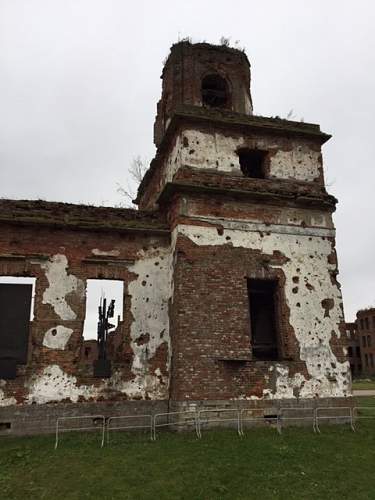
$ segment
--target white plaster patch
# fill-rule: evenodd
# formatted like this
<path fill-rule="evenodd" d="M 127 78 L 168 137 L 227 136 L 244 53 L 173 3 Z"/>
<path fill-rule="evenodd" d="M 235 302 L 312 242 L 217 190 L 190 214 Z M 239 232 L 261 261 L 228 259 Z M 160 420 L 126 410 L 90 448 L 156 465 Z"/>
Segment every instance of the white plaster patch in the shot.
<path fill-rule="evenodd" d="M 158 248 L 139 252 L 138 260 L 128 268 L 139 276 L 129 284 L 129 293 L 131 297 L 131 310 L 133 317 L 133 321 L 131 325 L 131 346 L 134 353 L 132 372 L 138 376 L 144 376 L 147 369 L 147 361 L 153 357 L 160 346 L 166 342 L 170 350 L 169 323 L 169 310 L 168 306 L 172 293 L 172 253 L 170 248 Z M 149 335 L 149 341 L 139 346 L 137 340 L 141 335 Z M 166 368 L 169 370 L 169 362 Z"/>
<path fill-rule="evenodd" d="M 181 225 L 174 230 L 186 236 L 198 245 L 215 245 L 229 244 L 225 237 L 230 236 L 230 244 L 234 246 L 260 250 L 268 255 L 278 250 L 289 259 L 285 264 L 272 267 L 282 268 L 285 275 L 285 290 L 286 300 L 290 310 L 290 320 L 300 347 L 300 357 L 306 364 L 307 370 L 311 378 L 307 380 L 300 373 L 290 377 L 287 368 L 280 363 L 276 367 L 277 376 L 276 391 L 265 390 L 263 395 L 273 398 L 295 397 L 292 390 L 297 387 L 300 397 L 306 398 L 339 396 L 344 397 L 350 395 L 350 371 L 348 362 L 340 363 L 332 351 L 330 343 L 333 333 L 340 337 L 339 324 L 343 321 L 341 292 L 336 285 L 332 283 L 330 272 L 336 270 L 335 264 L 328 264 L 328 257 L 333 251 L 332 242 L 319 236 L 296 235 L 272 233 L 272 226 L 268 227 L 270 232 L 262 236 L 258 233 L 236 229 L 224 229 L 223 235 L 218 235 L 216 228 Z M 327 317 L 320 301 L 327 298 L 334 299 L 334 306 Z M 298 285 L 292 281 L 296 275 L 299 279 Z M 298 286 L 297 294 L 292 292 Z"/>
<path fill-rule="evenodd" d="M 126 394 L 129 398 L 154 399 L 160 399 L 165 398 L 165 393 L 164 386 L 161 385 L 160 380 L 156 375 L 137 376 L 133 380 L 124 382 L 120 371 L 116 371 L 111 378 L 102 382 L 99 386 L 77 385 L 77 378 L 64 372 L 58 365 L 48 365 L 40 375 L 34 375 L 27 385 L 28 389 L 28 394 L 27 403 L 45 404 L 45 403 L 62 401 L 68 399 L 73 402 L 77 402 L 81 397 L 86 400 L 95 399 L 104 394 L 107 390 L 111 392 L 116 391 Z"/>
<path fill-rule="evenodd" d="M 119 257 L 118 256 L 120 255 L 120 251 L 118 250 L 112 250 L 108 251 L 102 250 L 96 248 L 91 251 L 93 255 L 98 256 Z"/>
<path fill-rule="evenodd" d="M 73 332 L 73 329 L 60 325 L 49 329 L 45 334 L 43 340 L 43 346 L 51 349 L 64 350 Z"/>
<path fill-rule="evenodd" d="M 165 182 L 170 182 L 180 166 L 187 166 L 195 168 L 207 168 L 222 172 L 227 172 L 242 175 L 239 163 L 239 158 L 236 151 L 246 145 L 247 136 L 238 135 L 228 136 L 215 132 L 210 133 L 186 128 L 179 136 L 167 160 Z M 314 150 L 306 143 L 301 140 L 290 140 L 291 149 L 287 151 L 281 150 L 277 139 L 257 137 L 252 147 L 268 151 L 277 151 L 270 158 L 270 177 L 282 179 L 293 179 L 303 181 L 313 181 L 319 178 L 321 156 L 320 152 Z"/>
<path fill-rule="evenodd" d="M 62 254 L 56 254 L 46 262 L 41 264 L 41 266 L 45 271 L 49 286 L 43 293 L 43 303 L 51 305 L 58 316 L 63 320 L 74 320 L 77 316 L 76 314 L 67 302 L 66 296 L 69 294 L 74 293 L 78 294 L 81 300 L 84 296 L 84 286 L 83 281 L 71 274 L 67 274 L 68 262 L 66 256 Z"/>
<path fill-rule="evenodd" d="M 94 396 L 97 390 L 97 388 L 85 386 L 76 386 L 77 378 L 68 374 L 67 374 L 57 365 L 50 365 L 44 369 L 40 376 L 34 375 L 28 385 L 29 386 L 28 403 L 33 403 L 42 404 L 54 401 L 61 401 L 65 399 L 68 399 L 73 402 L 77 402 L 80 396 L 84 397 L 86 399 Z"/>
<path fill-rule="evenodd" d="M 314 151 L 304 146 L 299 145 L 294 149 L 290 151 L 279 151 L 271 158 L 270 173 L 271 177 L 287 179 L 294 179 L 304 181 L 313 181 L 320 177 L 319 169 L 320 165 L 319 161 L 321 156 L 320 152 Z"/>

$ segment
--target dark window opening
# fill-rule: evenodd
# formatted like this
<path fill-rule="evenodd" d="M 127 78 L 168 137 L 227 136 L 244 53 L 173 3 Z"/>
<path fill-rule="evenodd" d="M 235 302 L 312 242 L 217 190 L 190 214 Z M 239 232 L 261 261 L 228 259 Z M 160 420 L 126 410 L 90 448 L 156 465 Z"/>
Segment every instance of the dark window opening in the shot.
<path fill-rule="evenodd" d="M 365 364 L 368 368 L 368 354 L 365 354 Z"/>
<path fill-rule="evenodd" d="M 266 155 L 266 151 L 245 149 L 241 149 L 237 151 L 239 158 L 240 167 L 242 172 L 245 177 L 256 178 L 265 178 L 265 171 L 264 166 Z"/>
<path fill-rule="evenodd" d="M 369 329 L 369 320 L 367 316 L 365 319 L 366 330 L 367 329 Z"/>
<path fill-rule="evenodd" d="M 362 338 L 362 346 L 365 347 L 366 347 L 366 338 L 364 335 Z"/>
<path fill-rule="evenodd" d="M 215 74 L 216 75 L 208 75 L 203 78 L 201 92 L 202 90 L 202 101 L 203 105 L 211 107 L 224 108 L 229 108 L 229 95 L 228 86 L 226 80 L 219 75 Z"/>
<path fill-rule="evenodd" d="M 363 331 L 364 327 L 364 323 L 363 319 L 360 319 L 360 327 Z"/>
<path fill-rule="evenodd" d="M 359 357 L 360 357 L 360 347 L 357 346 L 356 349 L 356 356 Z"/>
<path fill-rule="evenodd" d="M 0 282 L 0 378 L 9 379 L 15 378 L 17 364 L 26 364 L 28 351 L 30 321 L 33 285 L 18 282 L 23 280 L 23 278 L 8 278 L 13 280 L 9 283 Z"/>
<path fill-rule="evenodd" d="M 0 432 L 2 431 L 6 431 L 11 429 L 11 422 L 0 422 Z"/>
<path fill-rule="evenodd" d="M 350 345 L 348 348 L 348 353 L 349 357 L 352 357 L 353 353 L 352 348 Z"/>
<path fill-rule="evenodd" d="M 369 334 L 367 337 L 367 344 L 369 348 L 371 345 L 371 337 Z"/>
<path fill-rule="evenodd" d="M 251 332 L 251 339 L 253 358 L 260 360 L 275 360 L 279 359 L 279 354 L 276 323 L 276 294 L 277 286 L 275 281 L 267 280 L 247 279 L 249 301 Z"/>

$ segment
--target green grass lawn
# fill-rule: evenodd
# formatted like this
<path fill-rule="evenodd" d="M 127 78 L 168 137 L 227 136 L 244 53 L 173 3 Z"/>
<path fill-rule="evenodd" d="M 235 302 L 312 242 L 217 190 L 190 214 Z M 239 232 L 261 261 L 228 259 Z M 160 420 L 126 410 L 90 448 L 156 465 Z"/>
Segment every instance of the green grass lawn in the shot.
<path fill-rule="evenodd" d="M 367 379 L 354 379 L 352 385 L 353 390 L 375 390 L 375 379 L 371 378 Z"/>
<path fill-rule="evenodd" d="M 160 434 L 157 442 L 150 442 L 144 434 L 114 435 L 113 444 L 100 449 L 97 435 L 64 434 L 59 447 L 55 452 L 53 436 L 22 438 L 1 438 L 0 443 L 0 498 L 5 500 L 18 499 L 46 499 L 50 500 L 67 499 L 150 499 L 155 500 L 190 499 L 255 499 L 259 500 L 270 499 L 375 499 L 375 420 L 361 421 L 355 434 L 346 426 L 323 426 L 321 435 L 314 434 L 311 428 L 287 428 L 280 437 L 273 428 L 249 430 L 243 439 L 238 438 L 234 431 L 206 431 L 199 442 L 192 433 Z M 375 398 L 365 398 L 361 404 L 375 404 Z"/>

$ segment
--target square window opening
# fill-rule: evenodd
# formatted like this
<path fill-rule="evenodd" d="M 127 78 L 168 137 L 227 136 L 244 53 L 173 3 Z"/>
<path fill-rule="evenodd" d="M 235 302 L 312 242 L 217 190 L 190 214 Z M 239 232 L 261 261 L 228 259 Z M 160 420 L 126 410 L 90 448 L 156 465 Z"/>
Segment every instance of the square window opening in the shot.
<path fill-rule="evenodd" d="M 36 278 L 32 277 L 5 276 L 0 276 L 0 287 L 2 284 L 9 285 L 31 285 L 31 293 L 30 314 L 29 312 L 30 321 L 33 321 L 34 317 L 34 308 L 35 296 Z"/>
<path fill-rule="evenodd" d="M 280 359 L 280 355 L 278 342 L 276 301 L 277 281 L 268 280 L 248 279 L 247 284 L 249 301 L 251 341 L 253 358 L 257 360 L 265 360 L 270 361 Z"/>
<path fill-rule="evenodd" d="M 33 319 L 33 306 L 35 291 L 36 278 L 27 277 L 5 276 L 0 276 L 0 378 L 9 379 L 15 378 L 16 374 L 16 364 L 27 364 L 29 340 L 30 323 Z"/>
<path fill-rule="evenodd" d="M 88 279 L 86 289 L 86 314 L 84 323 L 83 334 L 84 340 L 96 340 L 98 333 L 98 308 L 105 297 L 107 301 L 107 306 L 109 305 L 111 300 L 115 300 L 114 316 L 111 320 L 112 327 L 117 329 L 118 323 L 122 320 L 123 314 L 124 281 L 118 280 L 95 279 Z M 87 350 L 87 357 L 90 357 L 90 352 Z"/>
<path fill-rule="evenodd" d="M 245 177 L 254 178 L 265 179 L 265 161 L 267 154 L 265 151 L 258 150 L 244 149 L 238 149 L 237 153 L 239 157 L 239 161 L 240 167 L 242 172 Z"/>

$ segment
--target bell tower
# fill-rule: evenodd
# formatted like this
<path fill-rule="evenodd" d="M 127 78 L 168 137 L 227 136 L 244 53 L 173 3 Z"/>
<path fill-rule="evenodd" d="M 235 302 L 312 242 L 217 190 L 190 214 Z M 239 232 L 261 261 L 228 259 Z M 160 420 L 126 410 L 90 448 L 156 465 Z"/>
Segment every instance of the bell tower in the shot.
<path fill-rule="evenodd" d="M 252 111 L 252 104 L 250 90 L 250 64 L 245 52 L 222 45 L 218 46 L 205 43 L 193 44 L 186 41 L 173 45 L 162 72 L 162 95 L 157 107 L 157 114 L 154 129 L 154 141 L 156 146 L 160 145 L 165 131 L 169 124 L 171 116 L 178 105 L 184 104 L 212 108 L 216 108 L 251 115 Z"/>
<path fill-rule="evenodd" d="M 343 397 L 348 395 L 350 375 L 343 348 L 345 341 L 341 332 L 344 322 L 335 248 L 335 232 L 332 216 L 337 201 L 325 189 L 321 147 L 331 137 L 321 131 L 319 125 L 253 115 L 250 88 L 250 66 L 246 55 L 241 51 L 223 46 L 182 42 L 173 46 L 163 71 L 162 97 L 158 104 L 155 131 L 156 155 L 138 190 L 137 202 L 142 210 L 163 212 L 170 224 L 173 259 L 173 297 L 170 308 L 170 322 L 172 355 L 170 396 L 179 408 L 189 402 L 260 398 L 269 399 L 305 399 Z"/>

